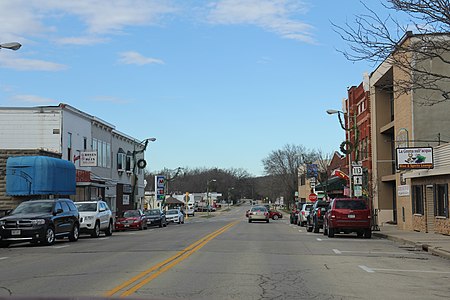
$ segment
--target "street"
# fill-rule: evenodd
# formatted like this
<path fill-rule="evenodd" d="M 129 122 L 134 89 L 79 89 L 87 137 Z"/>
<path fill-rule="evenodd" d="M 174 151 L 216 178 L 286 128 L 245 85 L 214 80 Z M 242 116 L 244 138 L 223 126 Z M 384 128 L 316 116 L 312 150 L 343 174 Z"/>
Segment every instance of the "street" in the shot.
<path fill-rule="evenodd" d="M 263 222 L 247 223 L 245 212 L 249 206 L 244 205 L 225 212 L 212 213 L 213 217 L 208 218 L 199 214 L 186 220 L 185 224 L 171 224 L 165 228 L 153 228 L 141 231 L 116 232 L 110 237 L 91 238 L 87 235 L 83 236 L 75 243 L 70 243 L 66 240 L 58 241 L 54 246 L 38 247 L 25 244 L 16 245 L 0 250 L 0 296 L 81 296 L 116 297 L 125 296 L 148 299 L 371 299 L 448 299 L 450 295 L 450 261 L 383 239 L 364 239 L 351 235 L 338 235 L 332 240 L 322 234 L 307 233 L 305 228 L 289 224 L 289 216 L 285 214 L 282 219 L 272 220 L 267 224 Z"/>

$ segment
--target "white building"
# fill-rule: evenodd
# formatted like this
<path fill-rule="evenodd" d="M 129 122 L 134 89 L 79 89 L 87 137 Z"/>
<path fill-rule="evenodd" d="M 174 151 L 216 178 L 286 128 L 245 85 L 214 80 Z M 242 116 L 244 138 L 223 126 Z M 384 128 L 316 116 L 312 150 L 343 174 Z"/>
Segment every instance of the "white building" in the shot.
<path fill-rule="evenodd" d="M 143 167 L 145 167 L 144 154 L 145 147 L 144 143 L 115 129 L 114 125 L 79 110 L 69 105 L 61 103 L 57 106 L 27 107 L 0 107 L 0 149 L 28 150 L 33 149 L 40 149 L 59 154 L 62 159 L 73 161 L 77 169 L 77 193 L 72 197 L 77 201 L 102 198 L 108 202 L 113 211 L 117 211 L 142 206 L 144 194 L 144 176 Z M 84 158 L 91 157 L 91 161 Z"/>

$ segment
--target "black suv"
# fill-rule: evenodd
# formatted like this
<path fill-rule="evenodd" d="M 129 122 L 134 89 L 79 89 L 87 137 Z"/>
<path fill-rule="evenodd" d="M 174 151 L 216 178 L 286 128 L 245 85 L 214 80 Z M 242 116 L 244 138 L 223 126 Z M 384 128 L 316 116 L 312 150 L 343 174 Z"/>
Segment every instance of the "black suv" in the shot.
<path fill-rule="evenodd" d="M 12 243 L 30 242 L 36 244 L 52 245 L 56 238 L 61 238 L 68 237 L 70 241 L 77 241 L 79 236 L 79 213 L 73 201 L 69 199 L 48 199 L 44 200 L 32 200 L 23 202 L 6 216 L 0 219 L 0 247 L 7 247 Z"/>
<path fill-rule="evenodd" d="M 306 227 L 308 232 L 314 231 L 314 233 L 318 233 L 320 228 L 323 228 L 323 224 L 324 216 L 326 212 L 329 205 L 330 204 L 326 201 L 321 200 L 317 200 L 312 207 L 311 206 L 310 212 L 307 218 L 307 223 Z"/>

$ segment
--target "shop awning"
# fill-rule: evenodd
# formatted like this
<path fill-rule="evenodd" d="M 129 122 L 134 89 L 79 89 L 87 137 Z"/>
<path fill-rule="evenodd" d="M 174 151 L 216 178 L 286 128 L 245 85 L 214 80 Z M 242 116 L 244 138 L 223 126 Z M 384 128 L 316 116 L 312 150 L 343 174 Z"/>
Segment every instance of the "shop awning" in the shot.
<path fill-rule="evenodd" d="M 72 195 L 76 194 L 76 170 L 73 162 L 46 156 L 19 156 L 17 157 L 8 157 L 6 167 L 6 194 L 12 196 L 41 195 Z"/>

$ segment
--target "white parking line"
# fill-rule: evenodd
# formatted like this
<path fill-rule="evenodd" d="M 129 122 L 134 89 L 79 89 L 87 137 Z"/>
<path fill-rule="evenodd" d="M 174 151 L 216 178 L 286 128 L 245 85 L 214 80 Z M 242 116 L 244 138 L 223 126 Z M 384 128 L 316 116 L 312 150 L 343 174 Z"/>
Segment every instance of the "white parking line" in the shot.
<path fill-rule="evenodd" d="M 0 260 L 3 260 L 9 258 L 7 257 L 0 257 Z"/>
<path fill-rule="evenodd" d="M 395 272 L 404 272 L 419 273 L 423 273 L 442 274 L 450 274 L 450 271 L 439 271 L 419 270 L 410 270 L 392 269 L 372 268 L 362 265 L 359 265 L 359 267 L 365 271 L 370 273 L 374 273 L 376 271 Z"/>
<path fill-rule="evenodd" d="M 61 246 L 52 246 L 48 248 L 59 249 L 69 247 L 69 245 L 63 245 Z"/>
<path fill-rule="evenodd" d="M 315 239 L 318 241 L 322 241 L 323 240 L 319 238 Z"/>
<path fill-rule="evenodd" d="M 335 254 L 349 253 L 360 254 L 378 254 L 395 255 L 416 255 L 416 253 L 402 252 L 386 252 L 368 251 L 347 251 L 335 249 L 333 249 L 333 252 L 335 252 Z"/>
<path fill-rule="evenodd" d="M 300 232 L 304 232 L 302 230 L 298 230 Z"/>

